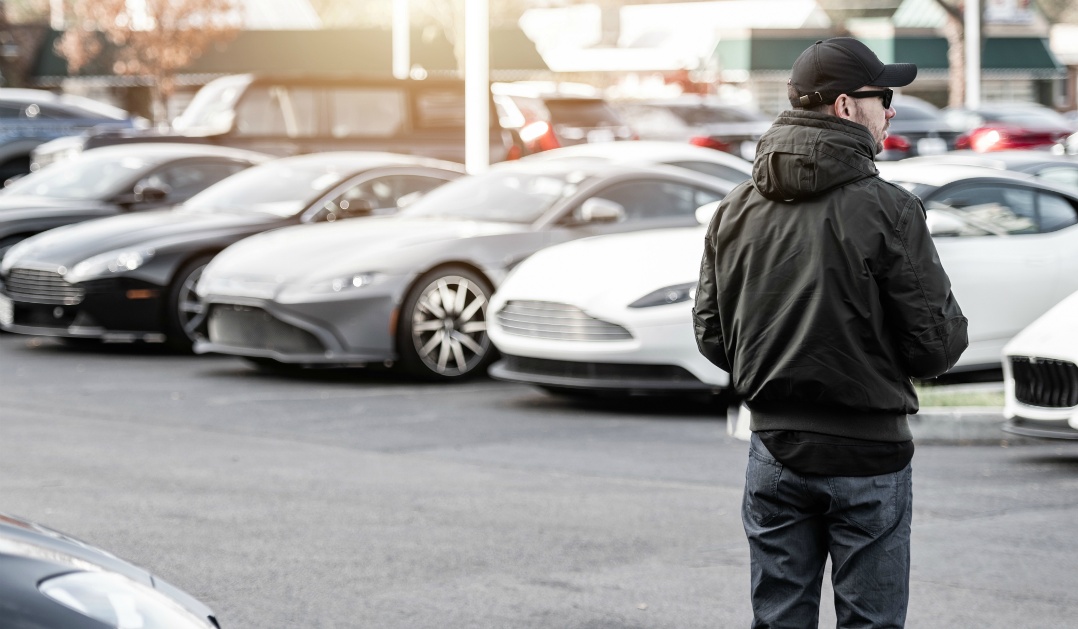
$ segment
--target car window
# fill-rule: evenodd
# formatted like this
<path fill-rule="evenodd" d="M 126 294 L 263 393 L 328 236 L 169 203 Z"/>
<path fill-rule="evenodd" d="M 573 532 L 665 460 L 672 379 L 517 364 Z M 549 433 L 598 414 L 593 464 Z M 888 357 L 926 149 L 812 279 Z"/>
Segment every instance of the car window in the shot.
<path fill-rule="evenodd" d="M 15 181 L 4 189 L 7 195 L 29 195 L 68 199 L 101 199 L 118 192 L 148 166 L 145 160 L 132 156 L 116 159 L 107 156 L 103 158 L 91 151 L 84 156 L 59 165 L 51 166 L 30 174 Z"/>
<path fill-rule="evenodd" d="M 21 114 L 22 106 L 5 103 L 0 104 L 0 119 L 8 119 L 19 118 Z"/>
<path fill-rule="evenodd" d="M 373 210 L 397 208 L 400 198 L 417 193 L 423 194 L 445 183 L 446 179 L 428 176 L 412 175 L 387 175 L 364 181 L 348 189 L 333 202 L 344 209 L 349 209 L 346 204 L 357 200 L 369 202 Z"/>
<path fill-rule="evenodd" d="M 390 88 L 342 88 L 330 90 L 330 102 L 332 114 L 331 132 L 334 137 L 390 137 L 400 133 L 404 125 L 407 110 L 405 93 L 401 90 Z"/>
<path fill-rule="evenodd" d="M 583 173 L 572 171 L 561 173 L 534 173 L 493 170 L 483 175 L 458 179 L 433 191 L 402 211 L 402 215 L 410 217 L 445 217 L 464 220 L 475 220 L 531 224 L 539 219 L 558 202 L 573 194 L 587 177 Z"/>
<path fill-rule="evenodd" d="M 641 180 L 616 184 L 600 192 L 594 196 L 620 204 L 625 209 L 626 221 L 634 222 L 639 221 L 661 220 L 685 216 L 694 216 L 697 208 L 708 203 L 721 199 L 721 195 L 689 185 L 659 180 Z"/>
<path fill-rule="evenodd" d="M 952 236 L 1016 235 L 1038 233 L 1038 227 L 1034 191 L 1029 189 L 991 184 L 982 184 L 971 186 L 959 186 L 942 192 L 928 201 L 926 209 L 940 210 L 962 222 L 966 227 Z"/>
<path fill-rule="evenodd" d="M 1052 232 L 1078 223 L 1078 214 L 1073 204 L 1064 198 L 1052 193 L 1042 193 L 1038 195 L 1040 232 Z"/>
<path fill-rule="evenodd" d="M 238 133 L 245 135 L 299 137 L 308 137 L 316 134 L 318 117 L 317 92 L 311 88 L 276 86 L 253 86 L 248 90 L 239 104 L 236 115 L 236 128 Z"/>
<path fill-rule="evenodd" d="M 711 162 L 699 161 L 681 161 L 679 162 L 671 162 L 670 165 L 677 166 L 719 178 L 729 182 L 738 183 L 749 179 L 750 175 L 747 173 L 731 167 Z"/>
<path fill-rule="evenodd" d="M 242 163 L 236 162 L 212 161 L 214 162 L 190 162 L 171 165 L 165 167 L 140 180 L 136 186 L 151 186 L 169 191 L 168 199 L 173 202 L 178 202 L 187 199 L 215 183 L 244 169 L 247 165 Z"/>
<path fill-rule="evenodd" d="M 1063 185 L 1074 188 L 1078 188 L 1078 168 L 1070 167 L 1048 167 L 1041 170 L 1035 174 L 1040 179 L 1053 183 Z"/>

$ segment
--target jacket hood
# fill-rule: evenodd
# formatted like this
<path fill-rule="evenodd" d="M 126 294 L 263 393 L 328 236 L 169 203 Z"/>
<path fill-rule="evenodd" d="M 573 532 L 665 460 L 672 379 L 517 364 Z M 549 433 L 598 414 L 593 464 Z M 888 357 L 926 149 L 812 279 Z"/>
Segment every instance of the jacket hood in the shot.
<path fill-rule="evenodd" d="M 867 128 L 860 124 L 829 115 L 815 112 L 791 110 L 781 113 L 759 142 L 753 169 L 753 184 L 765 198 L 777 201 L 793 201 L 816 196 L 835 188 L 878 174 L 874 161 L 876 142 Z"/>

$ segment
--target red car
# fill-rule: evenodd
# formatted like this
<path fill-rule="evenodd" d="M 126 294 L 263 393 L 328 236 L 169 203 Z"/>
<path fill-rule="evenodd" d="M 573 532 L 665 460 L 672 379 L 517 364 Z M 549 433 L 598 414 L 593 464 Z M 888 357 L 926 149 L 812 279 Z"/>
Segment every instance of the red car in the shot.
<path fill-rule="evenodd" d="M 969 149 L 979 152 L 985 152 L 1015 149 L 1033 149 L 1050 148 L 1075 131 L 1073 124 L 1054 110 L 1034 103 L 1000 103 L 986 105 L 976 110 L 960 109 L 947 110 L 948 120 L 967 131 L 956 140 L 955 149 Z"/>

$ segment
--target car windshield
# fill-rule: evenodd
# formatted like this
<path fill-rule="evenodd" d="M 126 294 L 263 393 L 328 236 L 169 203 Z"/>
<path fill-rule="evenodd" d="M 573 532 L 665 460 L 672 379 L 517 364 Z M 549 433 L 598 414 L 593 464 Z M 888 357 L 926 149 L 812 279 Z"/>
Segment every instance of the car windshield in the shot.
<path fill-rule="evenodd" d="M 486 174 L 457 180 L 434 190 L 401 212 L 402 217 L 441 217 L 458 219 L 531 224 L 536 221 L 555 204 L 573 193 L 585 176 L 578 171 L 545 173 L 532 173 L 505 171 L 494 171 Z"/>
<path fill-rule="evenodd" d="M 349 173 L 336 164 L 313 162 L 296 162 L 292 160 L 280 160 L 245 170 L 227 178 L 191 198 L 181 207 L 181 211 L 200 213 L 235 214 L 268 214 L 281 217 L 289 217 L 300 213 L 314 200 L 342 181 Z"/>
<path fill-rule="evenodd" d="M 120 192 L 121 188 L 129 183 L 154 164 L 144 159 L 137 157 L 94 156 L 92 151 L 82 157 L 49 166 L 16 180 L 3 189 L 5 195 L 26 195 L 65 199 L 103 199 Z"/>

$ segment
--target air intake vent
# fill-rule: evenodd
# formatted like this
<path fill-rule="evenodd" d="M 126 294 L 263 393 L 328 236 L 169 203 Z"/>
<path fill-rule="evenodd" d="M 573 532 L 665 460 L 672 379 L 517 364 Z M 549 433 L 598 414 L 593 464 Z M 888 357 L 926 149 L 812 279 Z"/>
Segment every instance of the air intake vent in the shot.
<path fill-rule="evenodd" d="M 83 290 L 65 281 L 61 275 L 57 272 L 20 268 L 12 268 L 5 282 L 8 294 L 16 300 L 30 303 L 64 305 L 75 305 L 80 303 L 84 296 Z"/>
<path fill-rule="evenodd" d="M 1014 377 L 1016 398 L 1021 403 L 1033 406 L 1047 408 L 1066 408 L 1078 406 L 1078 367 L 1073 362 L 1052 359 L 1021 357 L 1011 357 L 1012 372 Z"/>
<path fill-rule="evenodd" d="M 550 302 L 534 301 L 509 301 L 497 314 L 497 322 L 507 334 L 544 339 L 576 341 L 604 341 L 627 340 L 633 338 L 630 332 L 622 326 L 594 318 L 574 306 Z"/>

